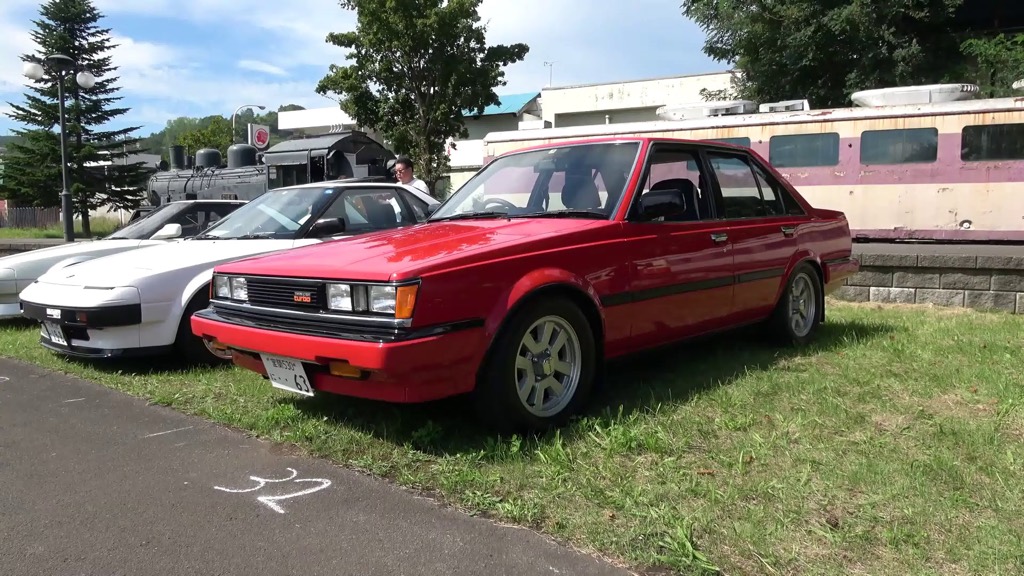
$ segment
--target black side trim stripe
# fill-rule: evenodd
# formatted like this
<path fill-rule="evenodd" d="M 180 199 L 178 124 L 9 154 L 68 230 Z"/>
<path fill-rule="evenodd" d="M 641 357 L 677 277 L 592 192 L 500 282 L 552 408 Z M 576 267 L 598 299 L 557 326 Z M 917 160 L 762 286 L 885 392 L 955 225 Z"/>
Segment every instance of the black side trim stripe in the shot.
<path fill-rule="evenodd" d="M 316 337 L 379 343 L 408 341 L 484 326 L 484 319 L 473 319 L 438 325 L 416 328 L 384 328 L 377 326 L 366 326 L 344 325 L 279 318 L 273 318 L 260 314 L 251 314 L 208 308 L 196 312 L 194 316 L 213 321 L 240 326 Z"/>
<path fill-rule="evenodd" d="M 609 307 L 638 302 L 691 292 L 720 288 L 732 285 L 763 280 L 780 277 L 785 274 L 785 268 L 774 268 L 739 274 L 724 276 L 707 280 L 677 284 L 633 292 L 624 292 L 600 297 L 602 306 Z"/>

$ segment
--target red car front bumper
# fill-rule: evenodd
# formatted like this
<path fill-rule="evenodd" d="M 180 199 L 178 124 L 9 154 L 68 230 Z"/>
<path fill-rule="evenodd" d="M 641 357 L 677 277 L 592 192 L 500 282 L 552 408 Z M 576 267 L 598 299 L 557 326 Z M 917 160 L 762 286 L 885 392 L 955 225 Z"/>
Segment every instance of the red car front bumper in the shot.
<path fill-rule="evenodd" d="M 263 353 L 301 361 L 315 391 L 400 403 L 422 402 L 469 392 L 475 386 L 477 370 L 486 346 L 482 327 L 475 326 L 461 327 L 437 335 L 391 342 L 360 341 L 308 335 L 241 325 L 220 317 L 210 308 L 191 316 L 191 326 L 194 334 L 231 350 L 234 364 L 266 376 L 267 372 L 261 357 Z M 349 368 L 363 371 L 362 376 L 341 376 L 331 373 L 333 365 L 348 363 Z"/>

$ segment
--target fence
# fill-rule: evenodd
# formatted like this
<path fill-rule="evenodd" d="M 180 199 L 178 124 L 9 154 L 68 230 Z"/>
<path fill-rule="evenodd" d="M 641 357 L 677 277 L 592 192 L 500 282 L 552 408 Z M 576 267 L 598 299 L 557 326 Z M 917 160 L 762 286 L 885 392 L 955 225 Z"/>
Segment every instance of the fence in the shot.
<path fill-rule="evenodd" d="M 0 228 L 47 228 L 60 225 L 61 220 L 61 207 L 51 207 L 47 208 L 37 207 L 8 207 L 5 212 L 0 212 Z"/>

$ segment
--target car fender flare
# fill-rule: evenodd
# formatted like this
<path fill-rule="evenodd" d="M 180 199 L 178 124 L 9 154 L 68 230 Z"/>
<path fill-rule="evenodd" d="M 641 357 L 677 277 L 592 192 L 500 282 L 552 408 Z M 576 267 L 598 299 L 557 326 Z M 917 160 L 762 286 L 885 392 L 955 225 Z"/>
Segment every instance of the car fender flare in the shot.
<path fill-rule="evenodd" d="M 178 312 L 182 312 L 199 291 L 204 289 L 208 290 L 207 286 L 211 283 L 214 268 L 211 267 L 196 274 L 186 285 L 183 291 Z"/>
<path fill-rule="evenodd" d="M 499 297 L 497 302 L 484 321 L 484 330 L 487 337 L 488 349 L 510 317 L 527 301 L 539 291 L 555 288 L 571 289 L 592 303 L 601 325 L 596 327 L 600 334 L 605 334 L 605 318 L 598 294 L 591 284 L 584 279 L 568 271 L 558 268 L 540 268 L 532 271 L 522 277 Z"/>
<path fill-rule="evenodd" d="M 795 252 L 788 263 L 778 288 L 775 300 L 777 302 L 781 299 L 787 284 L 795 268 L 802 263 L 808 263 L 814 268 L 818 275 L 818 279 L 823 293 L 826 280 L 824 276 L 825 272 L 819 256 L 811 251 L 804 248 Z M 821 312 L 824 315 L 824 306 L 820 306 Z"/>

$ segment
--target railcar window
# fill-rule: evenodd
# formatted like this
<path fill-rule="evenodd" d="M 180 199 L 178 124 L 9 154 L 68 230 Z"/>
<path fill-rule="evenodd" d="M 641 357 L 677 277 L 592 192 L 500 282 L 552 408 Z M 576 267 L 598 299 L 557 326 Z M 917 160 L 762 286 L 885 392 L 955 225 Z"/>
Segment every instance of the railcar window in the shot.
<path fill-rule="evenodd" d="M 780 135 L 771 137 L 769 144 L 769 162 L 777 168 L 796 167 L 834 166 L 839 163 L 839 133 Z"/>
<path fill-rule="evenodd" d="M 934 128 L 916 128 L 912 129 L 871 130 L 862 132 L 860 146 L 860 162 L 865 165 L 876 164 L 890 164 L 927 163 L 936 161 L 938 148 L 938 130 Z"/>
<path fill-rule="evenodd" d="M 1024 123 L 1010 124 L 980 125 L 965 126 L 962 131 L 960 159 L 966 162 L 1008 160 L 1024 160 Z"/>

